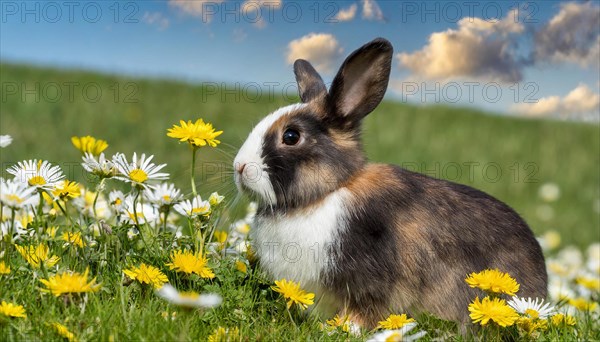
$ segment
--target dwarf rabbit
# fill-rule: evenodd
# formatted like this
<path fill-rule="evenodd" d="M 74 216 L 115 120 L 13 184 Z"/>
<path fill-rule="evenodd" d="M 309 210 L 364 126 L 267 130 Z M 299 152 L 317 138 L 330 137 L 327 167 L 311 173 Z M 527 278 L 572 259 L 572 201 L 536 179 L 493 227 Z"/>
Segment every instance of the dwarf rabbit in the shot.
<path fill-rule="evenodd" d="M 389 79 L 393 49 L 387 40 L 378 38 L 357 49 L 342 64 L 328 92 L 322 78 L 306 60 L 296 60 L 294 70 L 302 103 L 284 107 L 267 116 L 253 129 L 234 160 L 235 180 L 238 187 L 260 203 L 251 236 L 262 268 L 275 279 L 286 278 L 300 283 L 303 288 L 316 294 L 316 310 L 326 315 L 337 313 L 348 315 L 352 322 L 371 329 L 391 313 L 406 313 L 414 315 L 424 312 L 462 323 L 469 322 L 468 304 L 482 291 L 470 288 L 463 279 L 470 273 L 493 267 L 510 274 L 521 284 L 519 296 L 545 298 L 547 290 L 547 276 L 541 248 L 524 220 L 509 206 L 485 193 L 467 186 L 433 178 L 392 165 L 367 163 L 361 144 L 361 120 L 382 101 Z"/>

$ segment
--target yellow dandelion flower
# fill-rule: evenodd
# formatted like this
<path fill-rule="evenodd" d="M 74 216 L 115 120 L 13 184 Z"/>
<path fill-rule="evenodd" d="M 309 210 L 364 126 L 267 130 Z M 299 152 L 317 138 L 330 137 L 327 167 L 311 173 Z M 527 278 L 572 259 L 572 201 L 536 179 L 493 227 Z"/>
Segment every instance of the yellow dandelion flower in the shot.
<path fill-rule="evenodd" d="M 108 145 L 106 141 L 89 136 L 80 137 L 74 136 L 71 139 L 74 146 L 83 153 L 90 153 L 95 156 L 97 156 L 106 149 Z"/>
<path fill-rule="evenodd" d="M 247 273 L 247 264 L 240 260 L 238 260 L 235 262 L 235 266 L 236 270 L 237 270 L 243 273 Z"/>
<path fill-rule="evenodd" d="M 513 325 L 519 317 L 518 313 L 512 308 L 506 304 L 505 300 L 497 298 L 491 299 L 489 297 L 485 297 L 481 302 L 478 297 L 469 305 L 470 316 L 474 323 L 479 323 L 482 325 L 486 325 L 491 320 L 503 327 L 507 327 Z"/>
<path fill-rule="evenodd" d="M 67 242 L 68 243 L 79 247 L 82 248 L 86 245 L 82 237 L 80 232 L 66 232 L 62 235 L 61 239 Z"/>
<path fill-rule="evenodd" d="M 46 289 L 40 289 L 44 292 L 51 293 L 57 297 L 63 294 L 72 293 L 76 293 L 97 292 L 100 288 L 100 284 L 96 284 L 96 277 L 89 281 L 88 280 L 89 269 L 86 269 L 84 273 L 80 274 L 76 272 L 64 272 L 51 277 L 48 279 L 42 279 L 39 281 L 46 286 Z"/>
<path fill-rule="evenodd" d="M 46 232 L 50 237 L 50 238 L 54 239 L 56 236 L 57 230 L 58 232 L 58 227 L 54 226 L 50 227 L 49 226 L 46 230 Z"/>
<path fill-rule="evenodd" d="M 473 288 L 477 287 L 477 288 L 494 293 L 504 293 L 513 296 L 518 292 L 520 285 L 507 273 L 500 272 L 498 269 L 489 270 L 484 270 L 478 273 L 472 273 L 464 280 Z"/>
<path fill-rule="evenodd" d="M 225 328 L 219 326 L 208 338 L 208 342 L 223 342 L 238 341 L 240 338 L 239 334 L 239 330 L 237 327 L 229 329 L 225 329 Z"/>
<path fill-rule="evenodd" d="M 200 147 L 208 145 L 215 148 L 221 141 L 215 139 L 224 132 L 222 131 L 215 131 L 211 123 L 205 123 L 202 119 L 198 119 L 194 124 L 189 120 L 186 122 L 180 119 L 180 126 L 174 125 L 168 131 L 167 136 L 178 139 L 182 142 L 187 142 L 196 147 Z"/>
<path fill-rule="evenodd" d="M 67 200 L 73 198 L 79 197 L 81 194 L 80 184 L 68 180 L 64 180 L 58 183 L 57 183 L 53 190 L 52 189 L 52 194 L 55 198 L 59 198 L 63 200 Z"/>
<path fill-rule="evenodd" d="M 598 305 L 596 302 L 592 302 L 587 300 L 584 298 L 578 298 L 574 299 L 569 299 L 568 304 L 572 306 L 581 311 L 592 311 L 596 309 Z"/>
<path fill-rule="evenodd" d="M 7 266 L 4 261 L 0 261 L 0 275 L 9 274 L 10 274 L 11 271 L 10 266 Z"/>
<path fill-rule="evenodd" d="M 378 327 L 381 328 L 389 330 L 394 330 L 399 329 L 406 325 L 407 323 L 411 323 L 416 321 L 412 318 L 408 318 L 406 314 L 397 315 L 395 314 L 391 314 L 386 320 L 378 322 L 379 323 Z"/>
<path fill-rule="evenodd" d="M 211 269 L 207 265 L 208 261 L 206 257 L 203 256 L 198 253 L 193 253 L 187 250 L 183 251 L 179 250 L 180 251 L 173 251 L 170 256 L 171 262 L 166 264 L 172 270 L 177 270 L 175 271 L 189 274 L 194 273 L 198 275 L 203 278 L 207 278 L 211 279 L 215 277 L 215 275 Z"/>
<path fill-rule="evenodd" d="M 69 342 L 78 341 L 73 333 L 69 331 L 67 327 L 57 322 L 54 322 L 50 324 L 61 337 L 66 338 Z"/>
<path fill-rule="evenodd" d="M 542 330 L 547 330 L 548 326 L 548 321 L 544 319 L 531 318 L 527 317 L 520 317 L 517 321 L 517 326 L 528 335 L 531 335 L 536 332 Z"/>
<path fill-rule="evenodd" d="M 333 330 L 339 328 L 344 332 L 349 332 L 350 328 L 350 325 L 348 320 L 348 316 L 340 317 L 340 316 L 336 314 L 332 319 L 326 321 L 327 327 L 328 325 L 328 330 Z"/>
<path fill-rule="evenodd" d="M 591 291 L 600 292 L 600 278 L 594 277 L 590 277 L 580 276 L 575 279 L 576 283 L 586 288 Z"/>
<path fill-rule="evenodd" d="M 576 325 L 576 320 L 573 316 L 560 313 L 559 314 L 553 315 L 551 318 L 551 323 L 556 326 L 564 326 L 571 327 Z"/>
<path fill-rule="evenodd" d="M 144 283 L 152 285 L 155 289 L 161 288 L 168 280 L 167 276 L 163 273 L 157 268 L 153 266 L 141 263 L 139 267 L 132 266 L 130 269 L 123 270 L 124 273 L 130 278 L 138 281 L 143 284 Z"/>
<path fill-rule="evenodd" d="M 0 304 L 0 314 L 1 314 L 7 317 L 22 318 L 26 318 L 27 316 L 25 312 L 25 310 L 23 306 L 11 303 L 8 303 L 4 301 L 3 300 Z"/>
<path fill-rule="evenodd" d="M 306 292 L 300 288 L 300 284 L 284 279 L 275 282 L 276 285 L 271 287 L 273 290 L 281 294 L 287 301 L 287 306 L 289 309 L 293 303 L 298 304 L 299 307 L 306 309 L 310 305 L 314 304 L 314 294 Z"/>
<path fill-rule="evenodd" d="M 31 245 L 29 246 L 23 246 L 15 245 L 15 247 L 22 256 L 32 267 L 36 268 L 40 268 L 40 264 L 43 263 L 45 267 L 53 267 L 61 259 L 57 256 L 49 256 L 49 247 L 43 244 L 40 244 L 36 246 Z"/>

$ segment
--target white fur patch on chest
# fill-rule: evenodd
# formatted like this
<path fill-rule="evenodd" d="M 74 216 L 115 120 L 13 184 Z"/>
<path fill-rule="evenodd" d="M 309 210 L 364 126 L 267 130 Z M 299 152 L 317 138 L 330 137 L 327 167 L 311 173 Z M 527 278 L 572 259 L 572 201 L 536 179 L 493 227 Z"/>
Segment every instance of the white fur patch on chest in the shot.
<path fill-rule="evenodd" d="M 305 289 L 311 291 L 318 291 L 321 272 L 335 267 L 328 253 L 330 247 L 335 248 L 339 241 L 339 235 L 346 227 L 344 222 L 347 214 L 346 204 L 350 196 L 349 190 L 340 189 L 327 196 L 322 202 L 308 210 L 295 214 L 268 217 L 256 216 L 256 226 L 251 231 L 253 242 L 263 268 L 275 279 L 285 278 L 299 283 Z"/>

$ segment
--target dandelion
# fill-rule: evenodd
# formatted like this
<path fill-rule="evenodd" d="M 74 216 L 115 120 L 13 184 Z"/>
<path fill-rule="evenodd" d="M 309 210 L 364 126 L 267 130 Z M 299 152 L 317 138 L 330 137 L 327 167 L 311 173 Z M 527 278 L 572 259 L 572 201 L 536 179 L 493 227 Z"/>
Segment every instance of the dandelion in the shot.
<path fill-rule="evenodd" d="M 202 119 L 198 119 L 194 124 L 189 120 L 186 122 L 180 119 L 180 126 L 174 125 L 168 131 L 167 136 L 180 140 L 180 142 L 187 142 L 196 147 L 200 147 L 208 145 L 215 148 L 221 141 L 215 139 L 224 132 L 222 131 L 215 131 L 211 123 L 205 123 Z"/>
<path fill-rule="evenodd" d="M 193 253 L 187 250 L 183 251 L 179 250 L 180 251 L 173 251 L 170 256 L 171 262 L 166 264 L 172 270 L 183 273 L 190 274 L 194 273 L 203 278 L 207 278 L 211 279 L 215 277 L 215 275 L 211 269 L 207 265 L 207 258 L 203 256 L 198 253 Z"/>
<path fill-rule="evenodd" d="M 247 273 L 247 264 L 244 262 L 240 260 L 237 260 L 235 263 L 235 268 L 240 272 L 245 273 L 243 274 Z"/>
<path fill-rule="evenodd" d="M 88 280 L 89 269 L 86 269 L 84 273 L 82 274 L 75 272 L 64 272 L 51 277 L 48 279 L 42 279 L 39 281 L 47 287 L 40 291 L 50 293 L 57 297 L 63 294 L 74 293 L 78 293 L 97 292 L 100 288 L 100 284 L 96 284 L 96 277 L 89 281 Z"/>
<path fill-rule="evenodd" d="M 180 292 L 168 283 L 156 291 L 157 295 L 162 298 L 173 304 L 190 308 L 213 308 L 220 305 L 222 302 L 222 297 L 217 294 L 200 294 L 193 292 Z"/>
<path fill-rule="evenodd" d="M 6 301 L 2 301 L 0 304 L 0 314 L 1 314 L 7 317 L 20 318 L 26 318 L 27 316 L 25 312 L 25 310 L 23 306 L 11 303 L 7 303 Z"/>
<path fill-rule="evenodd" d="M 215 231 L 214 234 L 215 239 L 222 249 L 223 248 L 224 248 L 226 244 L 228 236 L 227 232 L 223 231 Z"/>
<path fill-rule="evenodd" d="M 56 198 L 58 198 L 64 201 L 74 198 L 79 197 L 81 193 L 80 185 L 78 183 L 67 180 L 63 180 L 55 185 L 52 191 L 52 195 Z"/>
<path fill-rule="evenodd" d="M 202 215 L 207 215 L 210 213 L 211 209 L 210 203 L 207 201 L 203 201 L 199 195 L 194 197 L 190 202 L 190 200 L 186 200 L 182 202 L 175 205 L 174 208 L 177 212 L 184 216 L 191 217 L 189 218 L 196 217 Z"/>
<path fill-rule="evenodd" d="M 29 186 L 34 187 L 39 190 L 43 189 L 50 190 L 60 181 L 66 177 L 64 175 L 58 166 L 52 166 L 49 162 L 35 159 L 36 160 L 28 160 L 20 162 L 8 169 L 7 172 L 15 176 L 15 181 L 28 184 Z"/>
<path fill-rule="evenodd" d="M 67 327 L 57 322 L 54 322 L 50 324 L 61 337 L 66 338 L 69 342 L 78 341 L 73 333 L 69 331 Z"/>
<path fill-rule="evenodd" d="M 496 269 L 489 270 L 484 270 L 478 273 L 472 273 L 464 280 L 473 288 L 477 287 L 477 288 L 494 293 L 504 293 L 514 297 L 520 286 L 508 273 L 503 273 Z"/>
<path fill-rule="evenodd" d="M 110 178 L 114 176 L 116 172 L 114 164 L 112 160 L 106 159 L 104 153 L 100 153 L 97 160 L 96 156 L 88 152 L 86 152 L 82 158 L 83 160 L 82 166 L 86 171 L 91 173 L 97 176 L 101 179 Z"/>
<path fill-rule="evenodd" d="M 379 332 L 366 341 L 369 342 L 383 342 L 381 341 L 390 342 L 411 342 L 419 339 L 426 335 L 426 331 L 420 331 L 410 335 L 407 334 L 418 325 L 414 322 L 412 323 L 408 323 L 401 328 L 396 330 L 386 330 Z"/>
<path fill-rule="evenodd" d="M 10 135 L 0 135 L 0 147 L 2 148 L 6 147 L 11 144 L 13 139 L 12 138 Z"/>
<path fill-rule="evenodd" d="M 148 284 L 152 285 L 156 289 L 162 287 L 168 280 L 167 276 L 163 273 L 157 268 L 153 266 L 141 263 L 139 267 L 132 266 L 132 267 L 123 271 L 128 277 L 139 282 L 143 284 Z"/>
<path fill-rule="evenodd" d="M 146 189 L 144 193 L 149 202 L 155 205 L 159 208 L 164 208 L 169 207 L 180 201 L 182 197 L 180 190 L 176 188 L 174 184 L 170 183 L 163 183 L 154 187 L 154 189 Z"/>
<path fill-rule="evenodd" d="M 35 188 L 29 187 L 23 183 L 12 180 L 8 180 L 0 179 L 0 203 L 1 203 L 11 209 L 18 210 L 25 208 L 30 205 L 37 205 L 37 197 L 31 195 L 35 192 Z"/>
<path fill-rule="evenodd" d="M 314 293 L 308 293 L 301 289 L 299 284 L 285 279 L 280 280 L 275 282 L 275 286 L 270 286 L 273 290 L 281 294 L 287 301 L 287 308 L 289 309 L 292 304 L 297 304 L 300 308 L 305 309 L 310 305 L 314 303 Z"/>
<path fill-rule="evenodd" d="M 31 245 L 29 246 L 23 246 L 15 245 L 15 247 L 22 256 L 32 267 L 36 268 L 40 268 L 41 263 L 46 267 L 53 267 L 60 259 L 57 255 L 49 256 L 49 247 L 43 244 L 40 244 L 36 246 Z"/>
<path fill-rule="evenodd" d="M 573 316 L 564 314 L 563 313 L 559 313 L 554 315 L 551 317 L 551 323 L 556 326 L 564 326 L 571 327 L 576 325 L 576 320 Z"/>
<path fill-rule="evenodd" d="M 597 302 L 592 302 L 580 297 L 581 298 L 570 299 L 568 300 L 568 304 L 573 307 L 581 311 L 587 312 L 588 311 L 594 311 L 598 306 Z"/>
<path fill-rule="evenodd" d="M 584 275 L 577 277 L 575 280 L 576 283 L 586 289 L 592 292 L 600 292 L 600 279 L 596 275 L 595 277 L 589 276 L 582 276 Z"/>
<path fill-rule="evenodd" d="M 328 330 L 334 330 L 340 327 L 343 332 L 349 332 L 350 330 L 350 323 L 348 319 L 348 316 L 340 317 L 340 316 L 336 314 L 332 319 L 326 320 L 326 324 L 328 328 Z"/>
<path fill-rule="evenodd" d="M 222 327 L 218 327 L 208 338 L 208 342 L 229 342 L 236 341 L 240 340 L 239 332 L 239 328 L 226 329 Z"/>
<path fill-rule="evenodd" d="M 216 192 L 213 192 L 209 197 L 209 202 L 211 206 L 216 206 L 220 204 L 224 199 L 225 197 L 220 195 Z"/>
<path fill-rule="evenodd" d="M 133 155 L 132 162 L 128 162 L 124 154 L 119 153 L 112 157 L 115 166 L 119 173 L 115 178 L 130 183 L 134 186 L 143 189 L 150 187 L 154 187 L 150 183 L 168 178 L 169 174 L 158 172 L 167 165 L 165 164 L 157 165 L 151 162 L 154 156 L 150 155 L 147 159 L 145 154 L 142 154 L 140 159 L 135 152 Z"/>
<path fill-rule="evenodd" d="M 478 323 L 483 326 L 487 325 L 490 320 L 501 326 L 506 327 L 513 325 L 519 317 L 518 313 L 514 309 L 507 305 L 504 299 L 485 297 L 481 302 L 478 297 L 469 305 L 468 309 L 470 313 L 470 316 L 474 323 Z"/>
<path fill-rule="evenodd" d="M 391 330 L 399 329 L 401 328 L 408 323 L 412 323 L 416 321 L 412 318 L 408 318 L 406 314 L 396 315 L 398 314 L 391 314 L 386 320 L 378 322 L 378 328 L 381 328 Z"/>
<path fill-rule="evenodd" d="M 61 239 L 65 241 L 68 245 L 69 244 L 83 248 L 85 245 L 85 243 L 80 232 L 66 232 L 62 235 Z"/>
<path fill-rule="evenodd" d="M 7 266 L 4 261 L 0 261 L 0 275 L 3 275 L 10 274 L 11 271 L 10 266 Z"/>
<path fill-rule="evenodd" d="M 88 136 L 79 137 L 75 136 L 72 137 L 71 140 L 74 146 L 83 153 L 88 153 L 97 156 L 106 149 L 108 145 L 106 141 L 92 137 L 88 135 Z"/>
<path fill-rule="evenodd" d="M 546 319 L 554 313 L 555 309 L 550 303 L 544 303 L 544 299 L 535 298 L 535 302 L 532 298 L 520 298 L 515 296 L 506 303 L 520 314 L 532 319 Z"/>

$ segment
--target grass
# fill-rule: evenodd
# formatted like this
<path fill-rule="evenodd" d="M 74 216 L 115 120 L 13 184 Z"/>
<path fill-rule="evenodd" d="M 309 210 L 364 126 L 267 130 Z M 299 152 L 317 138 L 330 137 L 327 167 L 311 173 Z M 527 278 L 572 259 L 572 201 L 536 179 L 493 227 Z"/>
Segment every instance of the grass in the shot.
<path fill-rule="evenodd" d="M 284 303 L 270 288 L 271 283 L 256 269 L 244 274 L 235 270 L 232 259 L 215 252 L 210 262 L 218 276 L 212 280 L 184 277 L 165 268 L 171 248 L 165 244 L 172 236 L 158 234 L 142 226 L 140 239 L 127 238 L 128 225 L 113 225 L 113 234 L 93 236 L 88 227 L 93 221 L 88 219 L 73 227 L 60 218 L 46 217 L 44 225 L 59 225 L 59 232 L 80 228 L 98 243 L 81 250 L 74 247 L 64 247 L 58 236 L 51 239 L 41 226 L 36 237 L 19 243 L 36 243 L 41 239 L 49 244 L 53 253 L 61 257 L 60 268 L 83 272 L 87 266 L 103 285 L 99 293 L 68 299 L 40 294 L 40 278 L 46 278 L 45 270 L 34 270 L 9 246 L 4 257 L 13 270 L 9 276 L 0 276 L 0 297 L 25 306 L 28 316 L 26 320 L 0 321 L 0 335 L 9 340 L 52 339 L 60 338 L 46 323 L 57 321 L 67 325 L 81 340 L 179 340 L 204 339 L 218 327 L 239 327 L 240 335 L 252 340 L 306 339 L 317 340 L 337 340 L 348 336 L 341 334 L 329 336 L 321 331 L 318 320 L 293 311 L 297 327 L 290 322 Z M 196 173 L 201 195 L 217 190 L 229 199 L 235 197 L 230 175 L 232 158 L 253 125 L 267 113 L 287 103 L 282 97 L 261 97 L 256 101 L 244 101 L 245 97 L 219 93 L 207 96 L 211 88 L 172 81 L 128 78 L 77 71 L 54 70 L 1 63 L 2 99 L 0 134 L 10 134 L 15 140 L 9 147 L 0 149 L 2 170 L 23 159 L 40 158 L 59 163 L 69 178 L 89 185 L 88 176 L 80 166 L 80 154 L 70 144 L 70 136 L 88 134 L 109 141 L 108 153 L 122 152 L 129 156 L 134 152 L 154 154 L 156 163 L 166 163 L 173 182 L 189 194 L 190 156 L 187 148 L 166 136 L 166 129 L 179 121 L 201 117 L 225 131 L 220 149 L 200 151 Z M 447 107 L 420 107 L 385 101 L 365 122 L 364 142 L 368 156 L 373 161 L 399 164 L 411 169 L 470 185 L 483 190 L 508 203 L 524 216 L 537 235 L 551 228 L 561 233 L 564 244 L 573 244 L 581 248 L 600 239 L 600 137 L 598 125 L 512 118 L 489 115 L 472 110 Z M 199 310 L 184 310 L 166 304 L 147 287 L 136 282 L 123 287 L 122 269 L 138 262 L 146 262 L 162 268 L 173 284 L 182 289 L 218 293 L 224 297 L 223 306 L 199 314 Z M 426 339 L 441 337 L 461 339 L 454 324 L 423 316 L 418 327 L 428 332 Z M 540 185 L 554 182 L 561 190 L 560 199 L 549 204 L 538 197 Z M 597 326 L 589 316 L 579 321 L 578 332 L 583 339 L 600 338 Z M 546 339 L 575 338 L 570 330 L 552 328 L 541 336 Z M 103 95 L 98 101 L 85 100 L 84 87 L 101 90 Z M 210 231 L 217 223 L 217 214 L 202 226 Z M 55 102 L 52 86 L 59 84 L 62 94 Z M 67 94 L 68 82 L 76 82 L 74 92 Z M 36 100 L 34 92 L 24 92 L 37 87 L 42 94 Z M 175 319 L 164 318 L 165 313 L 177 312 Z M 193 245 L 184 239 L 179 245 Z M 539 214 L 550 211 L 550 217 Z"/>

